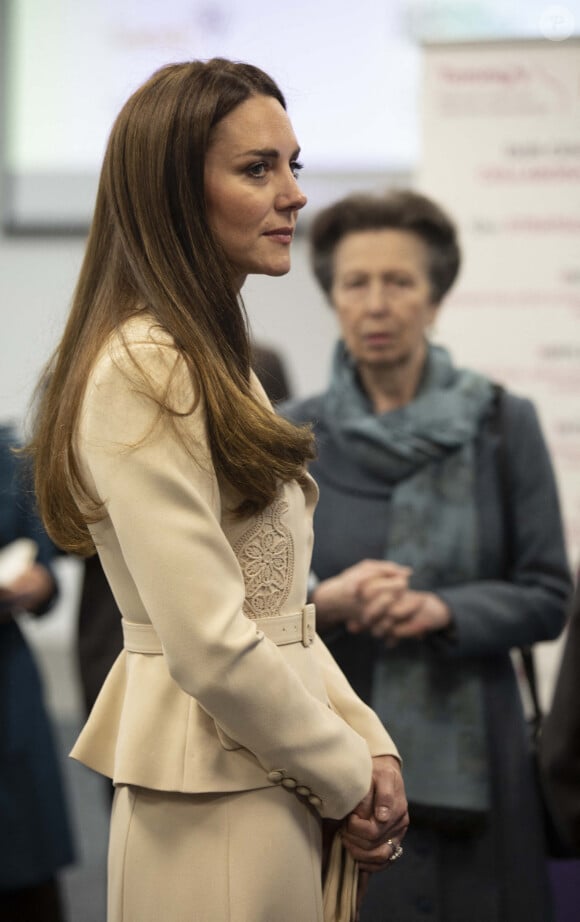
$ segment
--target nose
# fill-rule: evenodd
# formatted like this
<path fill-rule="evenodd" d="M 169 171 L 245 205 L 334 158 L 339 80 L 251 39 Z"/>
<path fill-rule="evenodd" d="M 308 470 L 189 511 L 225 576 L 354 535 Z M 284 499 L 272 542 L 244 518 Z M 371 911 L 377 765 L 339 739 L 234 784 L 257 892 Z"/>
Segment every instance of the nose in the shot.
<path fill-rule="evenodd" d="M 380 280 L 374 280 L 369 286 L 367 298 L 367 308 L 368 312 L 374 315 L 382 315 L 388 312 L 389 308 L 389 300 L 386 286 L 382 284 Z"/>
<path fill-rule="evenodd" d="M 302 191 L 294 174 L 290 173 L 289 177 L 285 180 L 282 186 L 279 190 L 276 200 L 276 208 L 280 211 L 297 211 L 303 208 L 307 202 L 307 197 Z"/>

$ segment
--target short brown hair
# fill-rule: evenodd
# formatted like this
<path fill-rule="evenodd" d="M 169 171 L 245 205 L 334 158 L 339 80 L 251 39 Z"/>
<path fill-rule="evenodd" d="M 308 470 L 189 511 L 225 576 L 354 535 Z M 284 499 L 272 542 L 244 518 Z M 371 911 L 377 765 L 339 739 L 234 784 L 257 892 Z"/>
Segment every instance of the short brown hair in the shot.
<path fill-rule="evenodd" d="M 313 221 L 310 232 L 311 258 L 314 274 L 326 295 L 330 296 L 334 274 L 334 254 L 339 241 L 348 234 L 372 230 L 393 229 L 415 233 L 426 245 L 429 253 L 429 275 L 432 297 L 435 303 L 439 303 L 453 285 L 459 270 L 461 257 L 456 226 L 447 213 L 436 203 L 428 197 L 408 189 L 390 191 L 384 195 L 358 194 L 347 196 L 319 212 Z"/>

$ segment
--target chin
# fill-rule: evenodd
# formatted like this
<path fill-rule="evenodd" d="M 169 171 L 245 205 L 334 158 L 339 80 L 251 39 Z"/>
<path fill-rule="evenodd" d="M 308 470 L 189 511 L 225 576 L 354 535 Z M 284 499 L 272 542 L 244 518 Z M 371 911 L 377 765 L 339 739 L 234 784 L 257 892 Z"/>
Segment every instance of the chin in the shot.
<path fill-rule="evenodd" d="M 291 267 L 290 261 L 286 261 L 288 262 L 272 265 L 263 265 L 252 270 L 256 274 L 261 274 L 273 277 L 279 277 L 288 273 Z"/>
<path fill-rule="evenodd" d="M 405 359 L 397 354 L 375 354 L 371 355 L 366 355 L 360 359 L 360 363 L 372 369 L 392 369 L 405 364 Z"/>
<path fill-rule="evenodd" d="M 248 276 L 255 275 L 260 275 L 270 277 L 279 277 L 288 273 L 290 269 L 290 264 L 278 265 L 266 265 L 262 263 L 254 263 L 244 266 L 240 263 L 236 266 L 236 270 L 245 280 Z"/>

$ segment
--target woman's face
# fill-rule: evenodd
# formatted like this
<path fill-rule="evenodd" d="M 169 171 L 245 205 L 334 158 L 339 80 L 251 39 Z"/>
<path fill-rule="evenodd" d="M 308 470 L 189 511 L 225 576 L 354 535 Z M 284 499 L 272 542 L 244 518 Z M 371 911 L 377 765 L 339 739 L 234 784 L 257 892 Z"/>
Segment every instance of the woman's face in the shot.
<path fill-rule="evenodd" d="M 298 211 L 303 207 L 307 200 L 297 184 L 299 147 L 286 111 L 274 97 L 261 95 L 248 98 L 216 125 L 205 163 L 205 193 L 209 225 L 237 273 L 240 288 L 249 272 L 276 276 L 284 274 L 290 269 L 290 248 L 296 225 Z"/>
<path fill-rule="evenodd" d="M 334 254 L 334 276 L 330 296 L 337 313 L 342 335 L 348 349 L 358 366 L 393 368 L 406 365 L 414 367 L 425 351 L 425 334 L 437 311 L 437 305 L 432 301 L 428 271 L 428 252 L 426 244 L 414 233 L 392 229 L 381 229 L 349 233 L 339 241 Z"/>

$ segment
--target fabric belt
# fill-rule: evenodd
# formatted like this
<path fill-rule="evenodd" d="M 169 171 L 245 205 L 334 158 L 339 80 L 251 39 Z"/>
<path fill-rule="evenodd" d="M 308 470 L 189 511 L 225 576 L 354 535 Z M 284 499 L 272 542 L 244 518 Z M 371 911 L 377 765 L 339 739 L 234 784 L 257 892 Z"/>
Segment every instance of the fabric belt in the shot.
<path fill-rule="evenodd" d="M 302 643 L 306 648 L 314 642 L 315 630 L 315 604 L 307 604 L 300 612 L 283 615 L 254 619 L 249 619 L 256 627 L 257 631 L 262 633 L 278 646 L 297 643 Z M 122 618 L 122 625 L 125 650 L 130 652 L 159 655 L 163 653 L 162 644 L 152 624 L 133 623 Z"/>

